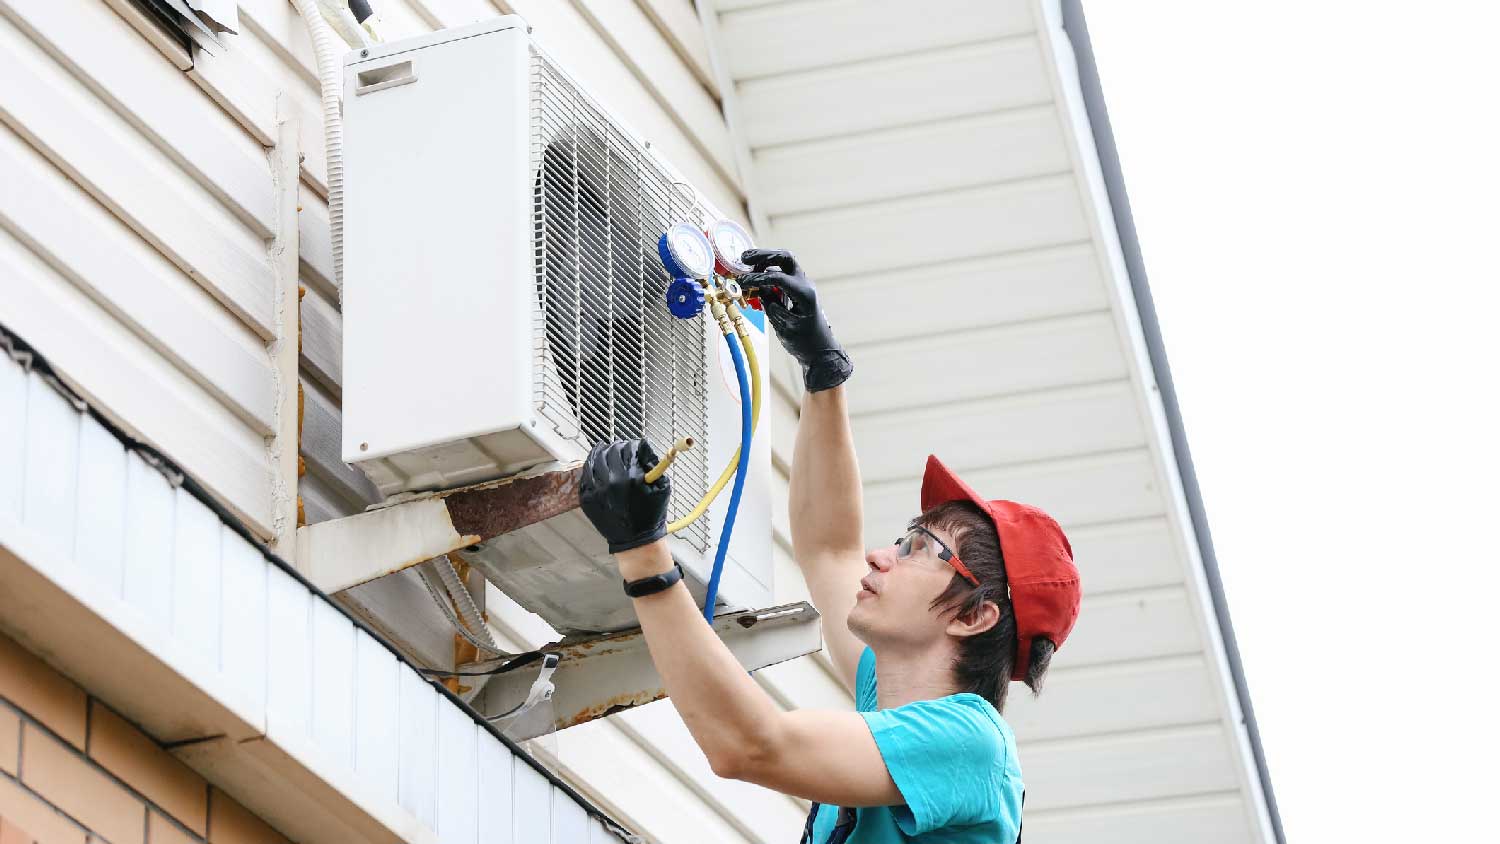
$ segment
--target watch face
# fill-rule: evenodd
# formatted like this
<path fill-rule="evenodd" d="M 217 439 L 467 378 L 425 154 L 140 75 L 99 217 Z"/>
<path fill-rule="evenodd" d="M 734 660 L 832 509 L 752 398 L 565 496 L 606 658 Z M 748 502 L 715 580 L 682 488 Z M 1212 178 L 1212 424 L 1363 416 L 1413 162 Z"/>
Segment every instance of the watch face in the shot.
<path fill-rule="evenodd" d="M 667 233 L 668 244 L 672 257 L 680 270 L 684 271 L 685 277 L 696 278 L 705 278 L 711 274 L 714 269 L 712 248 L 703 234 L 694 227 L 685 223 L 680 223 L 673 226 Z"/>
<path fill-rule="evenodd" d="M 726 219 L 717 221 L 709 228 L 709 236 L 713 244 L 721 271 L 728 275 L 739 275 L 749 271 L 750 267 L 741 260 L 743 253 L 753 247 L 753 243 L 747 231 L 735 222 Z"/>

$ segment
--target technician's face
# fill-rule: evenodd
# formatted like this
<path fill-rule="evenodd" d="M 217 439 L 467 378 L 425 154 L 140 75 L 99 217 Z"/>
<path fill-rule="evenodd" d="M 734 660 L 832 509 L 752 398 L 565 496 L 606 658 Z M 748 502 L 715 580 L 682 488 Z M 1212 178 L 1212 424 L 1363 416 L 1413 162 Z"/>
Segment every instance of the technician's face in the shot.
<path fill-rule="evenodd" d="M 905 534 L 904 541 L 869 551 L 865 557 L 870 570 L 863 579 L 848 621 L 849 629 L 869 645 L 877 641 L 921 645 L 945 635 L 946 619 L 930 605 L 944 592 L 954 575 L 953 567 L 938 557 L 939 548 L 932 538 L 919 532 Z M 932 528 L 932 533 L 946 548 L 955 549 L 958 544 L 949 531 Z"/>

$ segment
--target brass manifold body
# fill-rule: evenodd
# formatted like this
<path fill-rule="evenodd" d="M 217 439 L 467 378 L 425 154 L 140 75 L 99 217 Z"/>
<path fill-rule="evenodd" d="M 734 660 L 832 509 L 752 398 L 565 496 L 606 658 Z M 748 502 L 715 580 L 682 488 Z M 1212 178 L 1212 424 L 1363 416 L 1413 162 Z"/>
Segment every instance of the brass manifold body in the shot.
<path fill-rule="evenodd" d="M 748 326 L 740 307 L 745 304 L 745 294 L 739 284 L 731 279 L 719 279 L 720 283 L 703 281 L 705 302 L 723 334 L 736 336 L 744 352 L 751 382 L 752 406 L 752 437 L 758 425 L 762 394 L 760 366 Z M 740 449 L 736 448 L 721 475 L 689 513 L 666 526 L 669 533 L 677 533 L 702 516 L 733 477 L 739 462 Z M 679 454 L 693 446 L 692 437 L 681 437 L 646 475 L 647 484 L 660 478 Z"/>

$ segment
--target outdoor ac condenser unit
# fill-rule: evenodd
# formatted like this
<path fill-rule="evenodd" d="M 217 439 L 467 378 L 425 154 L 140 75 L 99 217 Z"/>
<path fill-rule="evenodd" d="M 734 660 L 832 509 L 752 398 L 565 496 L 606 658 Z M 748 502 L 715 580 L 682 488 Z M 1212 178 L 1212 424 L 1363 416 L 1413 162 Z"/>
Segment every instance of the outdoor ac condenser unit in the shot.
<path fill-rule="evenodd" d="M 673 465 L 672 519 L 687 513 L 730 459 L 740 435 L 739 397 L 732 364 L 712 318 L 676 319 L 664 306 L 668 277 L 657 255 L 657 238 L 676 221 L 704 226 L 721 214 L 537 48 L 520 17 L 509 16 L 349 53 L 345 70 L 345 213 L 343 451 L 387 496 L 461 486 L 512 475 L 552 461 L 579 461 L 596 441 L 645 435 L 662 452 L 680 435 L 699 442 Z M 565 633 L 634 627 L 634 616 L 601 540 L 577 510 L 492 540 L 464 555 L 509 595 Z M 761 419 L 721 586 L 721 610 L 771 604 L 769 420 Z M 672 537 L 672 549 L 701 600 L 729 497 L 726 490 L 705 517 Z M 759 358 L 770 359 L 763 321 L 752 319 Z"/>

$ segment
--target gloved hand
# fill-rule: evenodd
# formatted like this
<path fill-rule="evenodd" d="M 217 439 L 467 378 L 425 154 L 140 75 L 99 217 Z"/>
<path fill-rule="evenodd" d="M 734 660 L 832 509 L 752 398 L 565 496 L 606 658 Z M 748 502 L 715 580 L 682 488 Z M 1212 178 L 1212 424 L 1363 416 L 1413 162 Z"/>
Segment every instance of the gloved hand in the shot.
<path fill-rule="evenodd" d="M 659 461 L 657 456 L 647 440 L 636 439 L 597 444 L 591 451 L 583 467 L 580 488 L 580 507 L 608 543 L 610 553 L 614 554 L 654 542 L 666 535 L 666 519 L 671 491 L 670 478 L 665 474 L 649 486 L 645 481 L 645 473 Z"/>
<path fill-rule="evenodd" d="M 852 375 L 853 367 L 848 355 L 834 338 L 826 317 L 818 305 L 815 285 L 806 276 L 793 256 L 785 250 L 754 249 L 743 252 L 741 260 L 754 270 L 738 278 L 740 285 L 753 293 L 758 290 L 766 312 L 782 345 L 802 366 L 806 388 L 812 392 L 830 389 L 843 383 Z M 767 289 L 774 286 L 780 290 L 780 296 Z"/>

